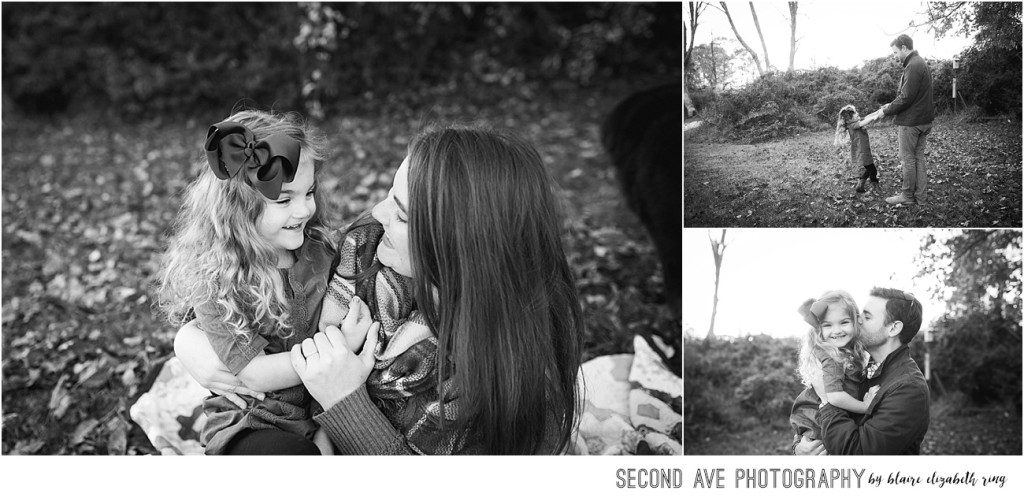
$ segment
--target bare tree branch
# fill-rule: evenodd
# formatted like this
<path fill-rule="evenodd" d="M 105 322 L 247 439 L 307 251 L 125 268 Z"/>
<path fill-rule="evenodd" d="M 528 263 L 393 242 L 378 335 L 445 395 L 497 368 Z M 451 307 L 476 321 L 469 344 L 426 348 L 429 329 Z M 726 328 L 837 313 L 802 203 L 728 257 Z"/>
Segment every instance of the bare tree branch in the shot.
<path fill-rule="evenodd" d="M 756 30 L 760 40 L 765 60 L 765 69 L 770 72 L 772 68 L 770 60 L 766 45 L 753 2 L 748 2 Z"/>
<path fill-rule="evenodd" d="M 728 10 L 728 8 L 725 2 L 720 2 L 722 12 L 725 14 L 734 33 L 734 34 L 739 42 L 752 58 L 756 65 L 759 75 L 764 76 L 764 70 L 761 65 L 760 60 L 757 54 L 743 39 L 738 32 L 736 27 Z"/>
<path fill-rule="evenodd" d="M 944 35 L 946 29 L 938 30 L 934 25 L 939 22 L 948 20 L 961 11 L 964 6 L 969 4 L 965 2 L 945 3 L 947 2 L 929 2 L 927 11 L 919 14 L 923 14 L 928 16 L 928 20 L 918 23 L 910 22 L 905 29 L 892 33 L 885 32 L 886 36 L 895 36 L 909 29 L 916 29 L 922 27 L 928 27 L 937 33 L 939 37 Z M 947 11 L 944 9 L 950 7 Z"/>
<path fill-rule="evenodd" d="M 718 294 L 720 279 L 720 272 L 724 253 L 727 246 L 725 239 L 726 237 L 726 229 L 722 229 L 720 240 L 718 241 L 711 237 L 711 233 L 709 230 L 708 235 L 713 253 L 715 264 L 715 285 L 713 297 L 713 306 L 709 328 L 706 336 L 706 340 L 712 340 L 715 336 L 714 329 L 717 311 L 718 301 Z"/>
<path fill-rule="evenodd" d="M 684 60 L 689 61 L 694 46 L 694 42 L 700 16 L 705 9 L 707 8 L 708 4 L 703 2 L 690 2 L 688 5 L 690 16 L 689 22 L 690 26 L 690 36 L 688 46 L 686 43 L 686 27 L 684 24 L 684 45 L 686 45 L 685 56 Z"/>

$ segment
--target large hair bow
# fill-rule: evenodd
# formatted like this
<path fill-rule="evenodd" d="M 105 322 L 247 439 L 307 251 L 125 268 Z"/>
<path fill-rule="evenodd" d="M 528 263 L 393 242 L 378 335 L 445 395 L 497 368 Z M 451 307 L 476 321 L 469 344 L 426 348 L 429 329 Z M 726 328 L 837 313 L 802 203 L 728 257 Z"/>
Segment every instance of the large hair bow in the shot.
<path fill-rule="evenodd" d="M 824 298 L 832 296 L 830 293 L 817 300 L 813 299 L 809 299 L 803 302 L 798 311 L 807 323 L 816 328 L 820 327 L 820 321 L 828 309 L 828 303 Z"/>
<path fill-rule="evenodd" d="M 812 326 L 818 329 L 821 320 L 824 316 L 828 309 L 829 301 L 842 297 L 842 293 L 835 291 L 829 291 L 817 299 L 809 299 L 803 302 L 799 308 L 798 311 L 806 322 Z"/>
<path fill-rule="evenodd" d="M 798 309 L 798 311 L 804 320 L 806 322 L 815 328 L 819 328 L 819 320 L 816 314 L 811 310 L 816 301 L 813 299 L 805 300 Z"/>
<path fill-rule="evenodd" d="M 219 179 L 228 179 L 234 177 L 243 169 L 253 187 L 271 200 L 276 200 L 280 195 L 283 183 L 293 181 L 298 165 L 301 147 L 298 141 L 282 133 L 271 135 L 262 140 L 256 141 L 253 132 L 240 123 L 225 120 L 210 127 L 205 147 L 210 167 Z"/>

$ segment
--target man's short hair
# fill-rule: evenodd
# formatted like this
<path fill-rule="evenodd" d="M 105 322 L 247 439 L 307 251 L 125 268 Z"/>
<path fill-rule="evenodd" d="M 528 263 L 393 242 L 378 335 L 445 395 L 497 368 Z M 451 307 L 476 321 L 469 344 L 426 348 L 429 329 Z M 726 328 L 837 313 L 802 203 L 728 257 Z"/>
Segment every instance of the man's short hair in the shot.
<path fill-rule="evenodd" d="M 886 299 L 886 310 L 885 325 L 898 320 L 902 323 L 902 329 L 899 334 L 899 338 L 902 344 L 908 344 L 916 335 L 920 329 L 922 322 L 922 304 L 912 294 L 896 289 L 875 287 L 870 292 L 870 296 Z"/>
<path fill-rule="evenodd" d="M 890 46 L 894 46 L 898 48 L 901 46 L 906 47 L 907 50 L 913 50 L 913 42 L 910 36 L 905 34 L 901 34 L 895 39 L 890 43 Z"/>

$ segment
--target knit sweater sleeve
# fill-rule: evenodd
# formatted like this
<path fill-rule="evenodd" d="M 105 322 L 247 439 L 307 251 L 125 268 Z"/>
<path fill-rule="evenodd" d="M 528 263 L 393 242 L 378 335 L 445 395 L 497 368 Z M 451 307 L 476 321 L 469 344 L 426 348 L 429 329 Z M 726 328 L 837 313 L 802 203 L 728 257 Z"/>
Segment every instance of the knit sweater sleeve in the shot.
<path fill-rule="evenodd" d="M 403 455 L 422 454 L 410 446 L 401 432 L 395 429 L 384 415 L 373 403 L 364 386 L 360 388 L 324 412 L 314 416 L 314 420 L 324 429 L 340 454 L 355 455 Z M 553 418 L 547 425 L 545 437 L 538 450 L 538 454 L 563 454 L 565 450 Z M 462 454 L 476 454 L 482 451 L 478 444 L 470 443 L 455 453 Z"/>
<path fill-rule="evenodd" d="M 921 90 L 922 84 L 922 80 L 926 75 L 927 71 L 912 62 L 908 64 L 905 70 L 903 80 L 903 85 L 899 88 L 897 97 L 884 108 L 883 114 L 887 116 L 891 116 L 899 114 L 911 106 L 916 99 L 918 94 Z"/>
<path fill-rule="evenodd" d="M 313 419 L 324 429 L 341 454 L 364 455 L 398 455 L 415 453 L 407 444 L 403 435 L 392 426 L 390 422 L 372 402 L 364 386 L 360 388 Z"/>

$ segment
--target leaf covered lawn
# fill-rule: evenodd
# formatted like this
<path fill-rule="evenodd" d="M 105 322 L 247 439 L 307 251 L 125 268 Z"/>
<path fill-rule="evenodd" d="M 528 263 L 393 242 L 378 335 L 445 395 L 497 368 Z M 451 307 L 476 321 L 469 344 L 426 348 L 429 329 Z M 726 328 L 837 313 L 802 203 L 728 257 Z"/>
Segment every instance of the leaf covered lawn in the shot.
<path fill-rule="evenodd" d="M 933 408 L 929 428 L 922 443 L 921 455 L 1021 455 L 1022 450 L 1021 425 L 1021 416 L 1010 411 L 994 409 L 990 410 L 964 410 L 959 412 L 937 411 Z M 788 427 L 759 425 L 746 430 L 730 431 L 719 428 L 706 428 L 694 437 L 686 439 L 684 449 L 686 455 L 788 455 L 792 453 L 792 431 Z"/>
<path fill-rule="evenodd" d="M 850 168 L 848 148 L 841 160 L 833 150 L 833 131 L 807 132 L 787 139 L 757 144 L 722 143 L 713 137 L 714 131 L 702 126 L 686 133 L 684 156 L 684 227 L 1021 227 L 1022 201 L 1021 122 L 1004 119 L 970 122 L 945 116 L 937 119 L 927 142 L 928 197 L 922 205 L 897 207 L 886 204 L 883 198 L 897 194 L 902 180 L 895 126 L 869 127 L 871 146 L 879 172 L 880 187 L 859 195 L 854 188 L 861 169 Z"/>

